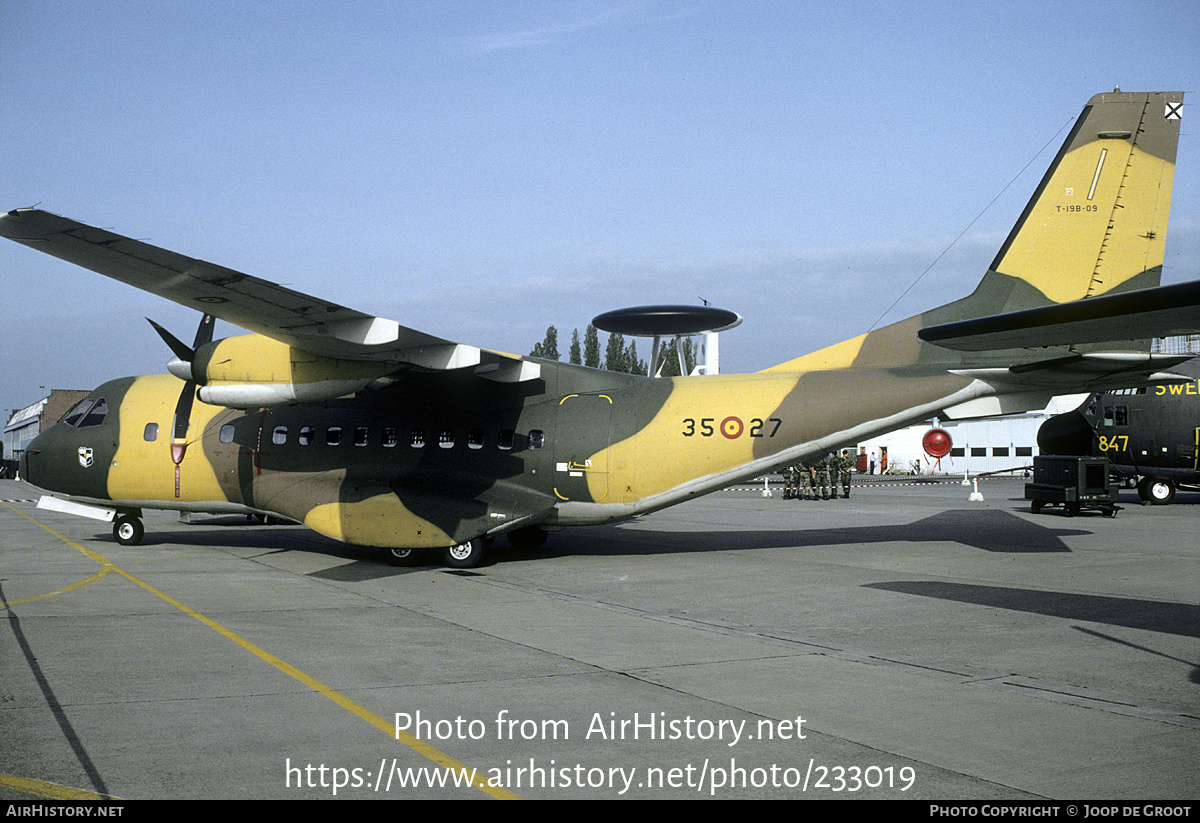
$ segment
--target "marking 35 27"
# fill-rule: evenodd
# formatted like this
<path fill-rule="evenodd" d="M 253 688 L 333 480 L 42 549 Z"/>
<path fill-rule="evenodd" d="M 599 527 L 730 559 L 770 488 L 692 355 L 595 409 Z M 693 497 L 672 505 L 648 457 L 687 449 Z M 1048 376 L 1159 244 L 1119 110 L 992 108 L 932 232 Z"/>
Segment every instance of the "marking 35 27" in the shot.
<path fill-rule="evenodd" d="M 738 416 L 729 416 L 719 421 L 715 418 L 702 418 L 698 421 L 694 418 L 684 418 L 681 435 L 691 437 L 698 434 L 703 437 L 710 437 L 719 432 L 726 439 L 736 439 L 745 433 L 750 437 L 774 437 L 782 423 L 781 418 L 770 418 L 765 420 L 753 417 L 747 426 Z"/>

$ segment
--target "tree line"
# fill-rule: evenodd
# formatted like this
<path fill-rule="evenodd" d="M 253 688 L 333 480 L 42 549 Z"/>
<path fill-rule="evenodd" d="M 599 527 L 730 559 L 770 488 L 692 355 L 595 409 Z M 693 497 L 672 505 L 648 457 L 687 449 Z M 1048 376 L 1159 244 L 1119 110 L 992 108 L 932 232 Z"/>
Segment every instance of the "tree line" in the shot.
<path fill-rule="evenodd" d="M 627 342 L 621 333 L 609 333 L 602 360 L 598 329 L 589 323 L 581 340 L 578 329 L 573 329 L 568 353 L 568 363 L 619 372 L 645 375 L 649 374 L 649 364 L 638 356 L 635 339 Z M 558 330 L 552 324 L 546 331 L 544 339 L 533 347 L 530 356 L 551 360 L 559 360 L 561 356 L 558 346 Z M 669 341 L 664 341 L 665 358 L 661 372 L 662 376 L 676 376 L 681 374 L 678 357 L 674 345 L 666 345 Z M 682 342 L 686 367 L 683 373 L 690 373 L 695 364 L 696 351 L 692 338 L 685 338 Z"/>

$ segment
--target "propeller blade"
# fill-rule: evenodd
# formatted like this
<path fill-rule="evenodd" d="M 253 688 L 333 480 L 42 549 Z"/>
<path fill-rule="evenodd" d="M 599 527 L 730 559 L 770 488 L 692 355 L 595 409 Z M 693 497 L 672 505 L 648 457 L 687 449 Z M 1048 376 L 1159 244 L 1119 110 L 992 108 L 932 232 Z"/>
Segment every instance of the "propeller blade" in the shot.
<path fill-rule="evenodd" d="M 210 314 L 204 314 L 198 327 L 193 345 L 193 351 L 198 350 L 201 346 L 212 342 L 215 323 L 215 317 Z"/>
<path fill-rule="evenodd" d="M 197 381 L 189 377 L 196 352 L 200 347 L 212 342 L 215 322 L 215 318 L 209 314 L 204 314 L 197 329 L 193 346 L 189 347 L 159 324 L 149 318 L 147 320 L 175 355 L 177 360 L 168 365 L 169 371 L 185 381 L 177 402 L 172 426 L 171 457 L 175 467 L 175 496 L 180 497 L 180 466 L 185 456 L 188 444 L 187 438 L 191 413 L 196 396 Z"/>
<path fill-rule="evenodd" d="M 194 357 L 194 349 L 189 347 L 156 322 L 148 318 L 146 318 L 159 335 L 179 360 L 190 363 Z M 204 321 L 202 319 L 201 326 L 203 330 Z M 211 342 L 211 327 L 209 333 Z"/>
<path fill-rule="evenodd" d="M 215 317 L 210 314 L 204 314 L 197 329 L 194 342 L 191 348 L 187 346 L 170 332 L 150 318 L 146 318 L 155 330 L 176 356 L 181 360 L 189 363 L 194 359 L 195 353 L 201 346 L 212 342 L 215 323 Z"/>

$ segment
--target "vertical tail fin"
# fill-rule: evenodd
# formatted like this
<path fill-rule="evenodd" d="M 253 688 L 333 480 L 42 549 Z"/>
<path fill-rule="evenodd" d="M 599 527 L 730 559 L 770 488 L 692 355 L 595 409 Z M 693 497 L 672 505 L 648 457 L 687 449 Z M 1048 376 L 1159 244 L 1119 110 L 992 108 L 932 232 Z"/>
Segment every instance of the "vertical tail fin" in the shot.
<path fill-rule="evenodd" d="M 920 342 L 915 335 L 919 328 L 1056 304 L 1088 297 L 1159 286 L 1161 274 L 1183 99 L 1183 92 L 1125 93 L 1118 91 L 1092 96 L 979 285 L 968 297 L 808 355 L 775 366 L 765 371 L 796 371 L 856 367 L 889 367 L 957 359 L 958 355 Z"/>
<path fill-rule="evenodd" d="M 963 318 L 1036 307 L 1108 293 L 1157 286 L 1161 276 L 1179 130 L 1183 93 L 1113 93 L 1098 94 L 1091 99 L 969 302 L 963 306 Z"/>

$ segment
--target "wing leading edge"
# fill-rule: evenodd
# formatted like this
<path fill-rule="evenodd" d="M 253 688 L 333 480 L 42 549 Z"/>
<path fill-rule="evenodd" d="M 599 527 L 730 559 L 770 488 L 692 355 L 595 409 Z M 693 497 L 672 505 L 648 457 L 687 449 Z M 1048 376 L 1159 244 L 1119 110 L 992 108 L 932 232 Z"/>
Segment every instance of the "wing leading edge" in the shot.
<path fill-rule="evenodd" d="M 372 316 L 245 274 L 36 209 L 17 209 L 0 216 L 1 236 L 271 338 L 322 357 L 410 365 L 434 370 L 473 369 L 493 379 L 512 383 L 540 376 L 537 363 L 432 336 L 384 318 Z"/>

